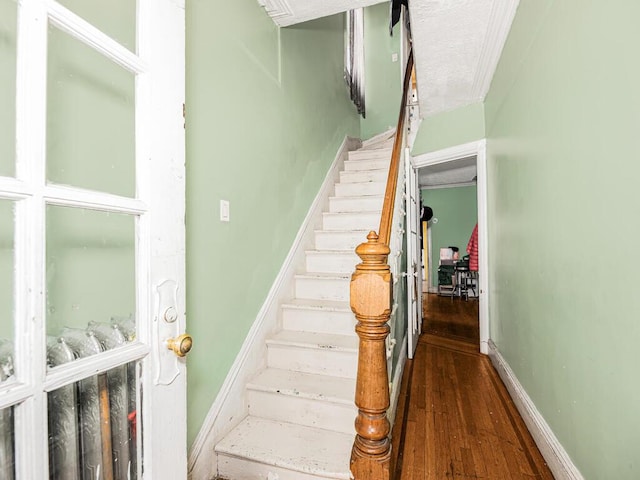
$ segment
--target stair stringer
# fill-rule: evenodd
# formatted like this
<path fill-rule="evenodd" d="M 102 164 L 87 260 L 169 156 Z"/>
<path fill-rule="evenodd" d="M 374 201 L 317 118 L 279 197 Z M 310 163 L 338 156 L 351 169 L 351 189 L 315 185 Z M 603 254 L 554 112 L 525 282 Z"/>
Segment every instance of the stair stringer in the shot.
<path fill-rule="evenodd" d="M 246 338 L 227 375 L 219 392 L 206 417 L 189 453 L 188 476 L 189 480 L 210 480 L 216 477 L 217 469 L 217 456 L 214 452 L 215 445 L 244 419 L 248 414 L 246 385 L 255 374 L 266 366 L 267 338 L 278 330 L 280 304 L 285 300 L 293 297 L 295 276 L 297 272 L 304 271 L 306 252 L 314 243 L 315 231 L 321 227 L 324 212 L 329 209 L 329 199 L 333 193 L 334 185 L 338 182 L 349 152 L 358 149 L 361 145 L 361 140 L 346 136 L 296 236 L 289 252 Z"/>

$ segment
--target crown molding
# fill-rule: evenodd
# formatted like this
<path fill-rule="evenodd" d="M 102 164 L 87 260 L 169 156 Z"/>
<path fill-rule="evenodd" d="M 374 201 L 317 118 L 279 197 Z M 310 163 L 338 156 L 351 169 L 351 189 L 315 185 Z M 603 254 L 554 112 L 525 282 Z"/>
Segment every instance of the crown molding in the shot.
<path fill-rule="evenodd" d="M 293 16 L 292 10 L 290 6 L 286 0 L 258 0 L 258 2 L 265 10 L 268 15 L 273 18 L 275 23 L 280 23 L 280 21 Z"/>
<path fill-rule="evenodd" d="M 483 101 L 489 89 L 506 40 L 508 35 L 519 4 L 519 0 L 494 0 L 491 9 L 489 20 L 489 24 L 476 70 L 471 94 L 474 101 Z"/>

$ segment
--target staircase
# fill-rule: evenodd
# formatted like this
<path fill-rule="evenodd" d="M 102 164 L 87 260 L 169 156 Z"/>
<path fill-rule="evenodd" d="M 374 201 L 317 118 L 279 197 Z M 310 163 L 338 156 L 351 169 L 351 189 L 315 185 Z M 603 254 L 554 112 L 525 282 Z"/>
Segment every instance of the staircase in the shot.
<path fill-rule="evenodd" d="M 315 231 L 315 249 L 306 252 L 306 271 L 295 276 L 295 297 L 281 306 L 282 329 L 267 340 L 267 368 L 255 376 L 246 386 L 249 415 L 216 445 L 219 478 L 233 480 L 293 480 L 350 479 L 349 462 L 355 433 L 354 420 L 357 412 L 354 401 L 358 338 L 354 331 L 355 318 L 349 307 L 350 276 L 359 260 L 354 251 L 356 246 L 364 241 L 369 231 L 378 229 L 392 146 L 391 132 L 364 143 L 360 150 L 350 152 L 335 188 L 335 195 L 329 199 L 329 211 L 323 213 L 322 230 Z"/>

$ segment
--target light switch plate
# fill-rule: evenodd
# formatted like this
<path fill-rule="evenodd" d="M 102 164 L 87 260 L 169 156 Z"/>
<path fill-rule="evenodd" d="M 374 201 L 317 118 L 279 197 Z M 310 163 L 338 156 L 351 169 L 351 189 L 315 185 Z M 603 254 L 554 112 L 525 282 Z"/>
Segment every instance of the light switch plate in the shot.
<path fill-rule="evenodd" d="M 229 201 L 225 200 L 220 200 L 220 221 L 227 222 L 231 221 L 230 220 L 230 206 Z"/>

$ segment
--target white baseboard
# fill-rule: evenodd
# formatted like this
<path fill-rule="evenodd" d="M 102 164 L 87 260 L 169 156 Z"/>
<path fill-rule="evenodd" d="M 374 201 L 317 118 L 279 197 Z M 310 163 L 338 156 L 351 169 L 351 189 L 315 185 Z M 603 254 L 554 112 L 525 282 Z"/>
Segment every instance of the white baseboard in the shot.
<path fill-rule="evenodd" d="M 407 347 L 408 343 L 407 336 L 406 333 L 402 341 L 402 346 L 398 360 L 397 367 L 392 380 L 390 392 L 390 407 L 388 411 L 388 417 L 393 429 L 393 426 L 397 411 L 397 407 L 400 393 L 402 378 L 407 358 Z"/>
<path fill-rule="evenodd" d="M 520 383 L 512 369 L 498 350 L 493 341 L 489 340 L 489 357 L 506 387 L 540 451 L 556 480 L 584 480 L 582 475 L 554 434 Z"/>
<path fill-rule="evenodd" d="M 349 151 L 360 147 L 360 141 L 347 136 L 342 143 L 332 164 L 297 234 L 290 250 L 233 364 L 230 369 L 220 390 L 208 413 L 189 453 L 188 478 L 192 480 L 210 480 L 216 477 L 217 469 L 217 461 L 213 447 L 247 415 L 247 408 L 245 398 L 245 384 L 258 371 L 266 366 L 266 338 L 279 327 L 279 304 L 284 300 L 293 297 L 293 276 L 304 264 L 304 252 L 314 243 L 314 232 L 321 224 L 323 211 L 328 210 L 329 198 L 333 193 L 333 188 L 338 179 Z"/>

